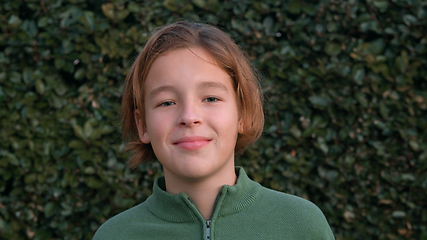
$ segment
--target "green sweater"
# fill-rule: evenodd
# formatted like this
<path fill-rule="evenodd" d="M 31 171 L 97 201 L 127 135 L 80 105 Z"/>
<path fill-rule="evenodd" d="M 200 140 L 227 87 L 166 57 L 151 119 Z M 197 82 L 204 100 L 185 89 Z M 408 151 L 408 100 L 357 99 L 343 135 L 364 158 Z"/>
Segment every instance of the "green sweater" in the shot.
<path fill-rule="evenodd" d="M 266 188 L 248 178 L 243 168 L 235 168 L 238 179 L 234 186 L 224 185 L 221 190 L 216 200 L 211 220 L 205 221 L 201 213 L 185 193 L 175 195 L 165 192 L 165 186 L 164 177 L 157 178 L 154 184 L 153 194 L 140 204 L 115 216 L 104 223 L 96 232 L 93 240 L 104 240 L 121 239 L 125 240 L 144 239 L 186 239 L 190 240 L 211 239 L 230 239 L 234 240 L 241 239 L 300 239 L 333 240 L 334 236 L 321 210 L 311 202 L 301 198 Z"/>

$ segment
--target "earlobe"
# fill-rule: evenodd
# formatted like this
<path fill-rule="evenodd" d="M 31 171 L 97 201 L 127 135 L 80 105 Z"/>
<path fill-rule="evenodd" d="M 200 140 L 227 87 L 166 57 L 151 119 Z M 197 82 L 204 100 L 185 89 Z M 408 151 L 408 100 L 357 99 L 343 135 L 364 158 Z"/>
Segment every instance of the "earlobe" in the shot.
<path fill-rule="evenodd" d="M 147 127 L 143 126 L 142 119 L 141 121 L 139 110 L 135 110 L 134 115 L 136 125 L 138 130 L 138 134 L 141 141 L 142 142 L 146 144 L 150 143 L 150 139 L 146 128 Z"/>

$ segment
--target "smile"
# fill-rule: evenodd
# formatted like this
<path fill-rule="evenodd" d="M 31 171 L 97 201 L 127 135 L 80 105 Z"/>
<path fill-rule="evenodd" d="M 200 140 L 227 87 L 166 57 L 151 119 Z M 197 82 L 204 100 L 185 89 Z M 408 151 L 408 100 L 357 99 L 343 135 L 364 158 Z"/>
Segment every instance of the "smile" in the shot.
<path fill-rule="evenodd" d="M 211 139 L 210 139 L 203 137 L 196 136 L 193 136 L 189 137 L 185 137 L 181 138 L 177 141 L 172 144 L 186 150 L 196 150 L 202 148 L 210 143 Z"/>

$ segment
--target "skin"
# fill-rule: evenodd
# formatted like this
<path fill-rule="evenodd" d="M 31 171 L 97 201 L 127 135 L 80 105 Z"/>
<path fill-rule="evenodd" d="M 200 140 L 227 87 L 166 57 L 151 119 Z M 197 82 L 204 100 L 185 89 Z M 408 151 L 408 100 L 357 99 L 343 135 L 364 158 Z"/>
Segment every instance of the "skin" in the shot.
<path fill-rule="evenodd" d="M 144 87 L 145 115 L 146 125 L 142 127 L 139 112 L 134 113 L 141 141 L 146 144 L 151 143 L 156 156 L 163 166 L 166 184 L 166 191 L 173 194 L 184 192 L 189 196 L 201 212 L 205 219 L 210 219 L 215 199 L 223 185 L 235 185 L 236 177 L 234 170 L 234 150 L 238 133 L 243 131 L 239 120 L 236 96 L 230 76 L 222 69 L 216 65 L 214 59 L 202 47 L 191 47 L 173 50 L 166 53 L 155 60 L 150 69 Z"/>

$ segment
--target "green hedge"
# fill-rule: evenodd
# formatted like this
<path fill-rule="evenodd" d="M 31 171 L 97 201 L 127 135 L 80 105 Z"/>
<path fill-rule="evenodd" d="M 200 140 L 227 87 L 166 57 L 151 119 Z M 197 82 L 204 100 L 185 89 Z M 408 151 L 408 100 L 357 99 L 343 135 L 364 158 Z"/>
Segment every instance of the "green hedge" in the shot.
<path fill-rule="evenodd" d="M 234 38 L 264 75 L 263 87 L 266 98 L 265 108 L 267 115 L 263 138 L 236 159 L 237 164 L 244 166 L 251 177 L 265 186 L 301 196 L 314 202 L 324 211 L 338 239 L 427 239 L 427 4 L 421 0 L 280 1 L 276 0 L 250 1 L 231 0 L 99 1 L 73 0 L 11 0 L 0 3 L 0 125 L 0 239 L 91 239 L 94 232 L 106 219 L 142 201 L 150 194 L 153 180 L 162 173 L 158 162 L 143 165 L 131 171 L 126 164 L 128 154 L 123 151 L 123 143 L 120 137 L 119 111 L 124 79 L 134 57 L 156 27 L 181 19 L 211 23 L 223 29 Z"/>

